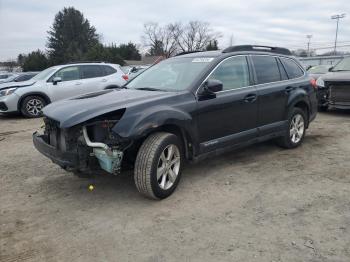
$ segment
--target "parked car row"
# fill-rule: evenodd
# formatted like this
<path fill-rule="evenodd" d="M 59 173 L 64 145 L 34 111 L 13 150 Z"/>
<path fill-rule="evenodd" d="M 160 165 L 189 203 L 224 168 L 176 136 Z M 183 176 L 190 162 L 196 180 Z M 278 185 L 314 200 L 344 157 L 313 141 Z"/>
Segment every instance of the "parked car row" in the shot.
<path fill-rule="evenodd" d="M 29 80 L 37 74 L 40 72 L 32 72 L 10 73 L 6 72 L 8 73 L 0 73 L 0 87 L 2 83 L 17 82 L 21 82 Z"/>
<path fill-rule="evenodd" d="M 36 117 L 41 116 L 41 111 L 43 107 L 52 102 L 67 98 L 100 90 L 118 88 L 122 86 L 126 83 L 128 76 L 122 71 L 120 66 L 115 64 L 101 63 L 77 63 L 51 67 L 41 72 L 29 80 L 21 82 L 11 82 L 0 84 L 0 113 L 7 113 L 20 112 L 27 117 Z"/>

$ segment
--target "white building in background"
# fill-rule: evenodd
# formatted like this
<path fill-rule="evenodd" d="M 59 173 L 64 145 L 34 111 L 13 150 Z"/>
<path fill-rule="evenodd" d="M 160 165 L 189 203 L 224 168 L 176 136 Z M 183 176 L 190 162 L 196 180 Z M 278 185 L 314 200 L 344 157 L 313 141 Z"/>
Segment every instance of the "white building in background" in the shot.
<path fill-rule="evenodd" d="M 311 66 L 320 65 L 334 65 L 342 59 L 345 57 L 341 55 L 337 55 L 335 56 L 324 56 L 306 57 L 298 57 L 298 59 L 305 68 L 307 68 Z"/>

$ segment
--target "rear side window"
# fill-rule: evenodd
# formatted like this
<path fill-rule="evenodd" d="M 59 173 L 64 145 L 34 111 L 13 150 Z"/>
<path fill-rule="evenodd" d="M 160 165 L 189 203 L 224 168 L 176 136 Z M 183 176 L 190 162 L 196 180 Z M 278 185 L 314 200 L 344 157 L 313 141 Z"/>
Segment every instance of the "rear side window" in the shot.
<path fill-rule="evenodd" d="M 273 82 L 280 81 L 281 79 L 280 73 L 276 58 L 271 56 L 252 56 L 252 58 L 256 74 L 258 84 L 270 83 Z"/>
<path fill-rule="evenodd" d="M 280 60 L 278 58 L 277 62 L 278 60 L 278 66 L 280 71 L 281 79 L 282 80 L 288 80 L 288 76 Z"/>
<path fill-rule="evenodd" d="M 110 66 L 104 65 L 102 66 L 104 70 L 104 75 L 110 75 L 116 73 L 117 71 L 116 69 Z"/>
<path fill-rule="evenodd" d="M 101 66 L 95 65 L 83 65 L 79 67 L 81 68 L 80 69 L 81 79 L 85 79 L 92 78 L 101 77 L 105 74 L 104 73 Z"/>
<path fill-rule="evenodd" d="M 249 86 L 250 82 L 249 81 L 249 72 L 246 57 L 242 56 L 238 56 L 236 57 L 228 58 L 219 65 L 212 73 L 208 79 L 213 79 L 220 80 L 223 84 L 223 90 L 227 90 L 244 87 Z"/>
<path fill-rule="evenodd" d="M 284 58 L 280 58 L 285 69 L 286 69 L 289 79 L 297 78 L 303 76 L 304 74 L 303 70 L 298 66 L 296 62 L 291 59 Z"/>

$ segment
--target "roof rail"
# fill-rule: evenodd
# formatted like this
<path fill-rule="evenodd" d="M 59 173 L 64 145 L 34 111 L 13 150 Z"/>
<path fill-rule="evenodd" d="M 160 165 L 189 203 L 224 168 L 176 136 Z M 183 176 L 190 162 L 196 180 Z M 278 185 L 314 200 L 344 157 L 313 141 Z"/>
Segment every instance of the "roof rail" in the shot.
<path fill-rule="evenodd" d="M 76 64 L 91 63 L 106 63 L 103 61 L 75 61 L 66 63 L 64 63 L 68 65 L 69 64 Z"/>
<path fill-rule="evenodd" d="M 196 50 L 198 51 L 187 51 L 181 52 L 175 55 L 175 56 L 179 56 L 193 53 L 203 52 L 205 51 Z"/>
<path fill-rule="evenodd" d="M 232 46 L 227 48 L 222 51 L 222 53 L 226 53 L 242 51 L 255 51 L 266 52 L 282 54 L 287 55 L 292 55 L 291 51 L 290 50 L 286 48 L 276 47 L 267 46 L 257 45 L 239 45 L 235 46 Z"/>

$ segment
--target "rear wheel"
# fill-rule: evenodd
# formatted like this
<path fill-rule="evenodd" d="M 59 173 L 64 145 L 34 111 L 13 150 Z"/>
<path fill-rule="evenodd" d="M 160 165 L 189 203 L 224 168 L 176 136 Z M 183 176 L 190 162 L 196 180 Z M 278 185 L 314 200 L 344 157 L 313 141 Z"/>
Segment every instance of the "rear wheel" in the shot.
<path fill-rule="evenodd" d="M 162 199 L 171 195 L 176 188 L 178 183 L 179 183 L 183 161 L 182 146 L 179 139 L 176 135 L 169 133 L 162 132 L 158 133 L 154 133 L 147 138 L 141 146 L 138 152 L 135 164 L 134 173 L 134 178 L 136 186 L 139 192 L 147 197 L 155 199 Z"/>
<path fill-rule="evenodd" d="M 26 117 L 32 118 L 36 118 L 42 116 L 42 108 L 47 104 L 45 100 L 42 97 L 38 96 L 27 96 L 23 101 L 21 105 L 21 113 Z"/>
<path fill-rule="evenodd" d="M 294 148 L 299 146 L 303 141 L 305 134 L 307 123 L 307 118 L 305 113 L 302 109 L 298 108 L 294 108 L 291 112 L 289 117 L 288 124 L 287 129 L 286 127 L 285 135 L 279 139 L 277 141 L 279 145 L 285 148 Z"/>

